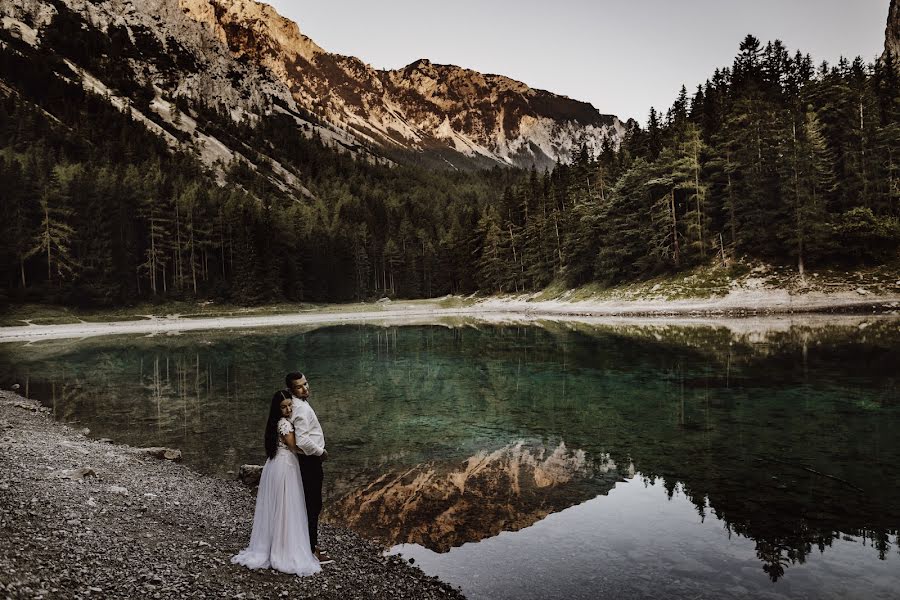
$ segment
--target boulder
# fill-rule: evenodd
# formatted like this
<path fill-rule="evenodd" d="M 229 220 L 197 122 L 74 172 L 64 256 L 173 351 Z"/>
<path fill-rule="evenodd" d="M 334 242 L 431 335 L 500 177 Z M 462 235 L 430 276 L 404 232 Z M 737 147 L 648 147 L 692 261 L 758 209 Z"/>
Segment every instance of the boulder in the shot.
<path fill-rule="evenodd" d="M 55 477 L 63 479 L 67 479 L 77 481 L 81 481 L 88 477 L 96 477 L 96 474 L 94 470 L 90 468 L 80 468 L 78 469 L 68 469 L 58 470 L 51 473 L 51 477 Z"/>
<path fill-rule="evenodd" d="M 254 487 L 258 486 L 261 476 L 263 468 L 262 466 L 249 464 L 245 464 L 240 467 L 238 478 L 241 482 L 250 487 Z"/>
<path fill-rule="evenodd" d="M 163 447 L 150 447 L 138 449 L 139 451 L 158 459 L 179 462 L 182 460 L 182 454 L 180 450 Z"/>

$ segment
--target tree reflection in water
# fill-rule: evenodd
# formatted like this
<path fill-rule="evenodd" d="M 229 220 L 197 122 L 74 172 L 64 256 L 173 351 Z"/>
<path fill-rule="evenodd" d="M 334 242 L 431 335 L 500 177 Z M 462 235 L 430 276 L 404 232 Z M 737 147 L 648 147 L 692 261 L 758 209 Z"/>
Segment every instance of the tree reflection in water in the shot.
<path fill-rule="evenodd" d="M 525 527 L 550 514 L 603 494 L 633 471 L 689 498 L 702 518 L 713 512 L 730 533 L 752 539 L 768 576 L 776 581 L 815 550 L 826 551 L 838 535 L 860 542 L 884 560 L 899 547 L 900 500 L 900 394 L 896 391 L 900 361 L 898 319 L 855 320 L 845 326 L 789 324 L 769 331 L 711 326 L 545 323 L 538 327 L 476 325 L 459 321 L 433 326 L 393 327 L 344 326 L 305 331 L 230 332 L 136 339 L 102 338 L 82 341 L 0 346 L 0 372 L 5 380 L 26 381 L 30 394 L 52 406 L 56 418 L 88 426 L 96 436 L 136 445 L 177 446 L 194 469 L 224 477 L 244 462 L 262 463 L 261 434 L 269 393 L 280 386 L 283 374 L 300 367 L 312 377 L 314 405 L 327 431 L 331 455 L 328 480 L 331 516 L 390 543 L 409 540 L 439 550 Z"/>

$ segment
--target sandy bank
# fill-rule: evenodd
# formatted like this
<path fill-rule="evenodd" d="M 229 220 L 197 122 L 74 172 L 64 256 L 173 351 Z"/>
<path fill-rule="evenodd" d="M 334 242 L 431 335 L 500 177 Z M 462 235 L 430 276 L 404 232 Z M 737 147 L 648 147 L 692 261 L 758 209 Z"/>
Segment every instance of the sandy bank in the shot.
<path fill-rule="evenodd" d="M 488 299 L 479 304 L 481 310 L 530 313 L 548 315 L 622 316 L 675 316 L 684 315 L 741 317 L 750 315 L 852 312 L 862 313 L 900 311 L 900 294 L 871 294 L 861 295 L 857 292 L 792 294 L 785 290 L 766 289 L 754 291 L 746 290 L 734 291 L 722 297 L 710 298 L 692 298 L 680 300 L 667 300 L 662 298 L 570 301 L 565 299 L 537 301 L 532 300 L 533 296 L 524 296 Z"/>
<path fill-rule="evenodd" d="M 126 334 L 144 334 L 151 335 L 214 329 L 244 329 L 248 328 L 353 323 L 372 323 L 389 322 L 408 319 L 429 319 L 468 313 L 469 309 L 426 308 L 344 313 L 331 311 L 318 313 L 314 312 L 237 317 L 183 318 L 177 316 L 165 317 L 153 317 L 140 320 L 99 323 L 88 322 L 52 325 L 32 325 L 12 327 L 0 327 L 0 342 L 19 341 L 30 341 Z"/>
<path fill-rule="evenodd" d="M 656 298 L 572 301 L 564 298 L 553 300 L 536 300 L 537 294 L 489 298 L 464 307 L 442 308 L 437 300 L 426 300 L 394 306 L 389 303 L 372 303 L 371 310 L 342 312 L 333 310 L 282 314 L 233 317 L 183 318 L 176 316 L 147 318 L 131 321 L 0 327 L 0 342 L 31 341 L 124 334 L 154 335 L 203 330 L 358 323 L 379 324 L 402 324 L 425 323 L 452 317 L 464 317 L 493 322 L 518 322 L 543 318 L 592 320 L 619 318 L 668 318 L 709 321 L 725 317 L 737 318 L 845 313 L 860 314 L 900 314 L 900 294 L 861 294 L 855 291 L 792 294 L 785 290 L 774 289 L 734 290 L 722 297 L 675 300 Z"/>
<path fill-rule="evenodd" d="M 198 475 L 183 466 L 154 458 L 126 446 L 88 439 L 83 433 L 54 421 L 38 403 L 7 392 L 0 392 L 0 598 L 314 598 L 347 600 L 361 598 L 462 598 L 457 591 L 395 557 L 382 557 L 380 549 L 355 534 L 335 526 L 323 526 L 322 543 L 337 561 L 313 577 L 299 578 L 270 571 L 252 571 L 230 564 L 229 558 L 249 541 L 254 499 L 240 483 Z"/>

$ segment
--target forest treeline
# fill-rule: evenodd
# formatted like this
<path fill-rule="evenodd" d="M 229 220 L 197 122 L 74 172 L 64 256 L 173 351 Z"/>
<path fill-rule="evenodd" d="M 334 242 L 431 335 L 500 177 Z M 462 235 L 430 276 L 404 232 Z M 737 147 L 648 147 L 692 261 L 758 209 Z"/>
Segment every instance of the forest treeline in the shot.
<path fill-rule="evenodd" d="M 893 56 L 869 65 L 859 59 L 815 66 L 810 56 L 798 52 L 792 56 L 778 40 L 763 47 L 755 37 L 747 35 L 731 67 L 720 69 L 690 96 L 684 86 L 664 116 L 651 108 L 646 129 L 632 128 L 617 152 L 607 146 L 596 158 L 581 150 L 570 165 L 560 165 L 542 177 L 534 173 L 505 192 L 501 205 L 483 210 L 478 226 L 481 233 L 479 283 L 482 290 L 525 290 L 541 288 L 560 276 L 569 287 L 592 282 L 609 285 L 719 261 L 724 267 L 739 257 L 794 265 L 802 275 L 807 265 L 827 266 L 896 261 L 900 236 L 900 162 L 900 91 L 897 65 Z"/>
<path fill-rule="evenodd" d="M 537 290 L 553 282 L 611 284 L 742 258 L 814 267 L 895 261 L 900 237 L 900 79 L 893 57 L 869 65 L 859 59 L 815 66 L 808 55 L 790 55 L 779 41 L 765 45 L 748 35 L 731 67 L 720 69 L 691 95 L 684 88 L 664 114 L 651 109 L 646 129 L 633 124 L 618 148 L 606 145 L 597 157 L 578 149 L 570 162 L 545 172 L 498 168 L 474 173 L 369 164 L 300 134 L 292 118 L 279 112 L 251 124 L 231 122 L 224 109 L 177 97 L 180 112 L 193 114 L 206 132 L 227 142 L 261 150 L 297 175 L 313 197 L 284 193 L 266 177 L 272 163 L 262 155 L 248 156 L 258 170 L 239 160 L 227 166 L 226 185 L 219 185 L 186 145 L 177 152 L 108 100 L 84 90 L 59 54 L 31 49 L 5 32 L 0 50 L 0 246 L 3 300 L 102 306 L 171 299 L 212 299 L 251 304 L 284 300 L 330 302 L 381 297 L 421 297 L 457 293 Z M 77 62 L 86 48 L 99 49 L 89 67 L 145 113 L 153 92 L 124 75 L 120 58 L 134 52 L 128 38 L 56 21 L 43 32 L 49 47 Z"/>

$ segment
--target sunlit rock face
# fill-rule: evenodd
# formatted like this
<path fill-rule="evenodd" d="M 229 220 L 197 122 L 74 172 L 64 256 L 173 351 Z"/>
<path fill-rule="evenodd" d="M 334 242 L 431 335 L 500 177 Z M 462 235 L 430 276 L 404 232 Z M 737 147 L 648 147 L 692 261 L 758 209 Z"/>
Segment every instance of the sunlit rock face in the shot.
<path fill-rule="evenodd" d="M 630 467 L 621 472 L 608 457 L 588 461 L 583 450 L 569 450 L 563 442 L 551 450 L 539 445 L 527 445 L 520 442 L 489 452 L 481 452 L 460 463 L 423 463 L 407 470 L 385 473 L 364 487 L 345 495 L 327 509 L 331 518 L 390 545 L 402 543 L 416 543 L 435 551 L 444 552 L 455 546 L 527 527 L 549 515 L 609 491 L 617 482 L 634 474 Z"/>
<path fill-rule="evenodd" d="M 900 61 L 900 0 L 891 0 L 887 22 L 885 33 L 885 49 L 884 54 L 891 53 L 896 61 Z"/>
<path fill-rule="evenodd" d="M 602 114 L 589 104 L 546 92 L 499 75 L 487 75 L 450 65 L 435 65 L 424 59 L 393 71 L 376 70 L 358 58 L 329 53 L 303 34 L 297 24 L 280 16 L 271 6 L 249 0 L 61 0 L 70 9 L 101 31 L 122 28 L 138 50 L 126 59 L 140 82 L 151 84 L 164 95 L 189 97 L 226 111 L 235 120 L 254 118 L 275 111 L 291 113 L 308 132 L 314 129 L 337 147 L 365 155 L 371 151 L 390 157 L 431 157 L 430 163 L 454 167 L 507 165 L 547 167 L 559 160 L 566 162 L 582 145 L 596 154 L 605 142 L 616 148 L 627 128 L 616 116 Z M 50 0 L 0 0 L 3 14 L 19 16 L 38 32 L 59 11 Z"/>
<path fill-rule="evenodd" d="M 200 0 L 68 0 L 56 3 L 45 0 L 0 0 L 0 12 L 28 22 L 39 32 L 60 12 L 58 6 L 69 9 L 86 23 L 82 28 L 90 27 L 128 42 L 119 59 L 130 67 L 136 80 L 153 86 L 168 96 L 184 96 L 202 101 L 212 107 L 225 107 L 234 119 L 249 118 L 270 111 L 274 102 L 294 105 L 289 90 L 263 63 L 244 59 L 229 48 L 223 25 L 217 25 L 216 13 L 225 14 L 218 5 Z M 43 43 L 38 34 L 37 44 Z M 268 28 L 275 31 L 275 24 Z"/>
<path fill-rule="evenodd" d="M 597 153 L 606 138 L 615 147 L 626 129 L 615 116 L 600 114 L 592 105 L 530 88 L 524 84 L 502 76 L 488 75 L 450 65 L 434 65 L 424 58 L 398 70 L 378 71 L 357 58 L 328 53 L 302 34 L 296 24 L 278 15 L 272 7 L 247 0 L 180 0 L 187 14 L 208 25 L 236 56 L 249 58 L 272 72 L 290 89 L 297 104 L 327 121 L 351 132 L 357 140 L 389 149 L 423 151 L 449 149 L 468 158 L 492 163 L 547 166 L 559 159 L 565 161 L 582 144 Z"/>
<path fill-rule="evenodd" d="M 547 92 L 533 89 L 522 83 L 499 75 L 486 75 L 451 65 L 437 65 L 423 59 L 398 70 L 379 72 L 395 104 L 402 109 L 407 122 L 411 123 L 432 143 L 448 145 L 464 155 L 488 158 L 506 164 L 545 166 L 557 160 L 568 161 L 571 154 L 582 144 L 596 154 L 606 139 L 615 147 L 625 132 L 625 126 L 614 116 L 601 114 L 591 105 Z"/>

